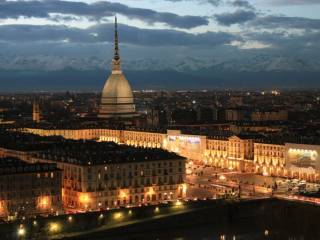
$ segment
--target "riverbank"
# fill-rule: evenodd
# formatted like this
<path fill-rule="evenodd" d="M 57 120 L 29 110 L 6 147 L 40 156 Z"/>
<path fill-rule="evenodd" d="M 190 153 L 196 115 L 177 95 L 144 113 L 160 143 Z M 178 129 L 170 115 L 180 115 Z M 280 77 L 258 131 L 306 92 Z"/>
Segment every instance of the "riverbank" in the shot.
<path fill-rule="evenodd" d="M 205 238 L 215 236 L 229 236 L 231 240 L 235 236 L 248 236 L 244 240 L 252 236 L 263 237 L 251 239 L 266 239 L 266 233 L 269 239 L 290 239 L 285 236 L 297 236 L 303 239 L 320 239 L 320 234 L 317 225 L 320 210 L 317 206 L 275 199 L 260 199 L 258 200 L 236 201 L 214 200 L 200 201 L 178 202 L 156 206 L 147 206 L 129 209 L 118 209 L 101 212 L 93 212 L 80 214 L 55 216 L 4 224 L 0 224 L 1 239 L 87 239 L 94 240 L 99 239 L 122 240 L 166 239 L 164 240 L 180 238 L 196 240 L 200 236 L 207 239 L 219 239 L 217 238 Z M 18 236 L 18 231 L 22 226 L 24 230 L 24 235 Z M 270 237 L 281 234 L 282 238 L 272 238 Z"/>
<path fill-rule="evenodd" d="M 267 199 L 263 200 L 259 200 L 240 202 L 231 202 L 220 205 L 213 205 L 192 211 L 188 211 L 173 215 L 159 218 L 150 219 L 147 221 L 134 223 L 85 234 L 79 235 L 76 237 L 69 237 L 64 239 L 86 239 L 97 240 L 101 239 L 108 240 L 144 240 L 153 239 L 166 240 L 175 239 L 188 240 L 211 239 L 277 239 L 281 240 L 290 239 L 304 239 L 313 240 L 320 239 L 320 232 L 317 226 L 317 220 L 320 215 L 320 208 L 316 206 L 302 204 L 298 202 L 290 202 L 274 199 Z"/>

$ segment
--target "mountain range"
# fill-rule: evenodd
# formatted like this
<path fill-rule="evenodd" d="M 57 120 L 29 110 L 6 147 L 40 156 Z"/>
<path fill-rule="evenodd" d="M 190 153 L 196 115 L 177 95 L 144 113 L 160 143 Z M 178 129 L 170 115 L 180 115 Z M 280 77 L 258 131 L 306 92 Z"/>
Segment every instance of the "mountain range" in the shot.
<path fill-rule="evenodd" d="M 309 60 L 291 57 L 263 55 L 255 55 L 247 58 L 221 59 L 184 58 L 172 57 L 171 59 L 151 58 L 123 61 L 123 68 L 134 89 L 210 89 L 233 88 L 239 89 L 276 88 L 320 88 L 320 59 L 313 59 Z M 100 91 L 109 73 L 110 61 L 94 57 L 81 57 L 77 58 L 56 56 L 0 56 L 0 91 L 6 91 L 73 90 L 95 90 Z"/>
<path fill-rule="evenodd" d="M 164 58 L 155 58 L 135 59 L 127 61 L 123 61 L 123 68 L 132 71 L 157 71 L 170 70 L 180 72 L 198 71 L 204 69 L 210 69 L 222 71 L 247 72 L 275 71 L 312 72 L 320 72 L 320 59 L 312 59 L 308 60 L 300 58 L 264 55 L 255 55 L 250 57 L 233 59 L 204 59 L 188 57 L 182 58 L 174 57 L 170 59 Z M 40 55 L 38 56 L 10 56 L 0 56 L 0 70 L 28 70 L 59 71 L 67 69 L 82 70 L 86 71 L 87 70 L 108 69 L 110 65 L 110 60 L 102 59 L 95 57 L 81 57 L 77 58 L 73 57 L 57 56 L 46 56 Z"/>

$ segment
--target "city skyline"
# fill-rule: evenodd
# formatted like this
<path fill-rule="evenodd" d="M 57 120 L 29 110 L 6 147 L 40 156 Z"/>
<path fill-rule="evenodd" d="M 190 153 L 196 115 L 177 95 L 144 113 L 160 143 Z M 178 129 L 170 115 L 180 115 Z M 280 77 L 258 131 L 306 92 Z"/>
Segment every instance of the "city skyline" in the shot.
<path fill-rule="evenodd" d="M 320 0 L 0 0 L 0 240 L 64 239 L 161 240 L 297 239 L 320 240 L 320 232 L 317 225 L 320 212 L 320 37 Z"/>

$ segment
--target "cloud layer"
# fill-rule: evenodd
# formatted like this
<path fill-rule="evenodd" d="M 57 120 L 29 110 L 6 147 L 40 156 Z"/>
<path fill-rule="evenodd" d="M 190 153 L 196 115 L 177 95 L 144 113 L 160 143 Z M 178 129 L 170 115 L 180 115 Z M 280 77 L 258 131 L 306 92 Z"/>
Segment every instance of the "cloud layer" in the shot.
<path fill-rule="evenodd" d="M 211 60 L 218 69 L 221 60 L 241 57 L 240 62 L 257 55 L 270 56 L 278 61 L 272 61 L 276 70 L 277 64 L 284 66 L 281 60 L 283 55 L 288 59 L 294 58 L 295 62 L 305 62 L 309 59 L 320 59 L 320 19 L 315 19 L 293 15 L 289 16 L 287 12 L 277 15 L 271 11 L 261 10 L 254 0 L 167 0 L 161 11 L 149 4 L 150 9 L 143 9 L 138 1 L 130 1 L 130 5 L 122 4 L 112 1 L 84 2 L 73 0 L 68 1 L 48 0 L 14 1 L 0 0 L 0 54 L 9 58 L 22 59 L 19 63 L 21 69 L 25 67 L 23 59 L 32 59 L 32 55 L 44 55 L 46 60 L 55 55 L 56 66 L 63 68 L 67 60 L 59 62 L 59 58 L 63 59 L 67 56 L 71 59 L 86 58 L 94 67 L 99 60 L 91 60 L 98 56 L 111 58 L 114 26 L 108 22 L 108 17 L 118 14 L 124 16 L 125 21 L 119 25 L 121 48 L 125 60 L 129 58 L 133 61 L 137 58 L 142 58 L 142 67 L 146 64 L 155 65 L 153 61 L 144 61 L 144 59 L 152 57 L 165 59 L 166 63 L 172 64 L 171 60 L 176 56 L 183 62 L 189 57 L 197 57 L 202 60 L 201 67 Z M 284 6 L 288 5 L 309 5 L 318 3 L 318 1 L 306 0 L 273 0 L 276 4 Z M 183 6 L 187 6 L 183 10 L 166 8 L 168 6 Z M 232 61 L 226 63 L 235 68 L 240 68 Z M 306 69 L 317 69 L 319 64 L 315 64 Z M 82 28 L 74 27 L 79 19 Z M 260 3 L 264 1 L 268 3 L 273 1 L 259 0 Z M 158 7 L 160 3 L 152 0 Z M 184 64 L 178 67 L 185 68 Z M 289 66 L 300 66 L 295 64 Z M 22 23 L 26 19 L 27 23 Z"/>
<path fill-rule="evenodd" d="M 266 16 L 264 17 L 260 17 L 254 20 L 251 24 L 252 25 L 257 27 L 261 27 L 271 29 L 281 28 L 288 29 L 302 29 L 306 30 L 311 29 L 315 29 L 320 30 L 320 19 L 314 19 L 298 17 L 275 16 Z"/>
<path fill-rule="evenodd" d="M 69 43 L 88 43 L 113 42 L 114 24 L 98 24 L 86 29 L 72 28 L 72 27 L 52 25 L 4 25 L 0 26 L 0 38 L 2 41 L 15 42 L 27 41 L 31 42 L 40 41 L 55 41 Z M 146 46 L 168 46 L 172 45 L 189 46 L 194 45 L 213 46 L 227 44 L 235 40 L 239 40 L 239 38 L 231 34 L 222 32 L 210 32 L 198 34 L 195 34 L 172 30 L 158 30 L 142 29 L 120 24 L 119 29 L 121 42 L 123 43 Z"/>
<path fill-rule="evenodd" d="M 319 0 L 265 0 L 263 1 L 271 5 L 311 5 L 320 4 Z"/>
<path fill-rule="evenodd" d="M 50 14 L 54 13 L 57 14 L 70 14 L 76 16 L 86 17 L 92 20 L 100 20 L 105 17 L 115 15 L 116 13 L 121 14 L 130 18 L 139 19 L 151 24 L 159 22 L 167 24 L 168 26 L 180 28 L 189 29 L 200 26 L 207 25 L 208 21 L 206 17 L 196 16 L 182 16 L 167 12 L 159 12 L 148 9 L 129 7 L 123 4 L 105 1 L 94 2 L 90 4 L 83 2 L 49 0 L 51 1 L 0 1 L 0 19 L 13 18 L 17 18 L 21 16 L 27 17 L 46 18 L 50 18 Z"/>
<path fill-rule="evenodd" d="M 256 18 L 257 14 L 253 11 L 242 10 L 238 10 L 232 13 L 227 13 L 217 14 L 214 16 L 217 22 L 222 25 L 229 26 L 233 24 L 239 24 L 247 22 Z"/>

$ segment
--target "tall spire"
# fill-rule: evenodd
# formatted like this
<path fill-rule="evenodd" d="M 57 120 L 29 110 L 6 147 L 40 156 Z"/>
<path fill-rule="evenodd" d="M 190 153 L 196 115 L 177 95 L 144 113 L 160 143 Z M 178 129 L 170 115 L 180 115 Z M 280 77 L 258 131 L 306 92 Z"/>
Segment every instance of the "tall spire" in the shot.
<path fill-rule="evenodd" d="M 115 29 L 114 44 L 114 60 L 118 61 L 120 59 L 119 52 L 119 44 L 118 40 L 119 42 L 118 35 L 117 22 L 117 18 L 115 15 Z"/>
<path fill-rule="evenodd" d="M 114 56 L 112 62 L 112 73 L 115 74 L 120 74 L 122 73 L 121 68 L 120 62 L 119 47 L 118 29 L 117 28 L 117 18 L 115 15 L 115 24 L 114 47 Z"/>

